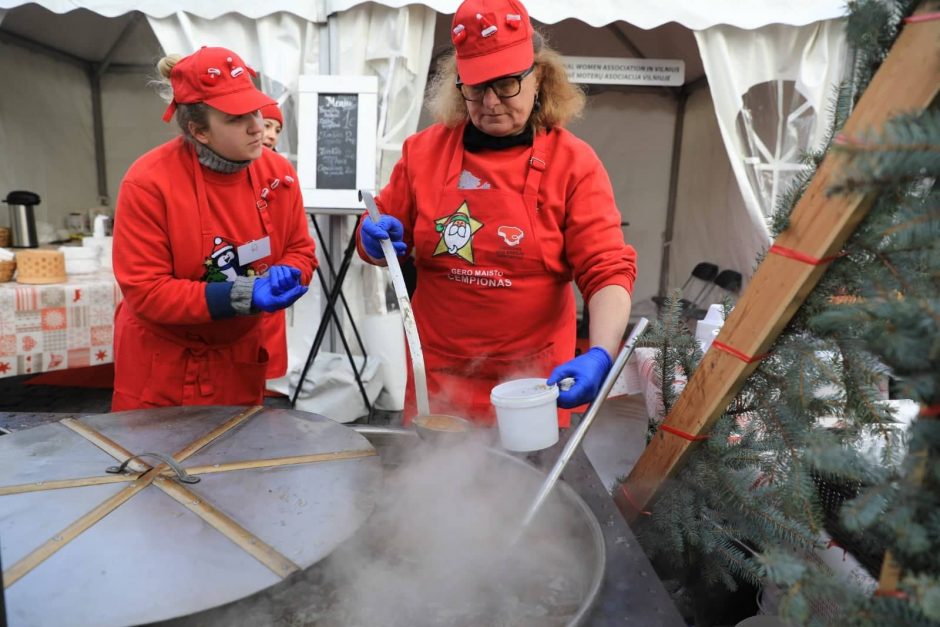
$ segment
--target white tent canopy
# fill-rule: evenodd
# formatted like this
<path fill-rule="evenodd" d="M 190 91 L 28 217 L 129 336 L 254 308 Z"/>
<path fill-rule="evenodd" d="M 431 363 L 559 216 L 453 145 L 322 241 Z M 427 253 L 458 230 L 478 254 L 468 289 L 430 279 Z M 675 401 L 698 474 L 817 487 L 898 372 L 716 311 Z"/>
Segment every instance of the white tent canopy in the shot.
<path fill-rule="evenodd" d="M 531 17 L 543 23 L 552 24 L 567 19 L 577 19 L 593 26 L 603 26 L 620 20 L 644 29 L 651 29 L 669 22 L 676 22 L 692 30 L 700 30 L 721 24 L 750 29 L 770 24 L 803 25 L 845 15 L 845 3 L 841 0 L 713 0 L 704 3 L 687 0 L 659 0 L 655 3 L 642 0 L 595 0 L 578 4 L 567 0 L 535 0 L 528 7 Z M 285 11 L 310 22 L 325 22 L 328 15 L 340 13 L 365 2 L 361 0 L 315 0 L 301 3 L 294 0 L 268 0 L 264 3 L 241 0 L 200 0 L 196 2 L 181 0 L 42 0 L 37 3 L 56 14 L 83 8 L 106 17 L 117 17 L 136 10 L 149 17 L 164 18 L 181 11 L 206 19 L 215 19 L 231 12 L 253 19 Z M 444 14 L 454 13 L 459 0 L 428 0 L 418 3 L 401 0 L 384 0 L 378 4 L 394 8 L 420 4 Z M 12 8 L 25 3 L 15 0 L 0 0 L 0 9 Z"/>
<path fill-rule="evenodd" d="M 749 276 L 754 257 L 768 243 L 764 220 L 768 203 L 758 198 L 765 186 L 778 195 L 780 178 L 754 173 L 784 170 L 788 150 L 809 148 L 825 129 L 825 116 L 805 117 L 804 100 L 820 115 L 841 54 L 838 20 L 846 11 L 843 0 L 659 0 L 598 0 L 581 4 L 565 0 L 532 0 L 527 6 L 554 46 L 566 55 L 680 59 L 686 62 L 686 84 L 681 88 L 591 86 L 586 115 L 571 128 L 596 149 L 609 171 L 625 224 L 625 237 L 640 250 L 640 273 L 635 292 L 635 314 L 653 315 L 649 298 L 667 286 L 680 286 L 696 262 L 706 260 Z M 402 139 L 427 122 L 419 107 L 433 52 L 449 47 L 449 17 L 459 0 L 363 2 L 359 0 L 271 0 L 263 3 L 240 0 L 41 0 L 37 3 L 0 0 L 0 73 L 11 78 L 0 104 L 0 195 L 12 189 L 31 189 L 44 197 L 38 216 L 51 222 L 115 197 L 122 174 L 136 157 L 173 135 L 175 130 L 159 121 L 164 107 L 147 83 L 154 75 L 154 63 L 166 52 L 188 53 L 200 45 L 225 45 L 238 51 L 262 76 L 262 88 L 284 102 L 288 131 L 297 129 L 290 101 L 301 74 L 371 74 L 379 77 L 380 105 L 386 113 L 379 126 L 379 185 L 386 181 Z M 772 141 L 760 133 L 761 121 L 753 119 L 762 99 L 777 98 L 772 108 L 778 127 Z M 376 290 L 347 295 L 357 317 L 374 308 Z M 763 64 L 748 63 L 747 77 L 737 70 L 741 56 L 762 58 Z M 778 92 L 749 93 L 755 83 L 775 83 Z M 292 142 L 280 147 L 291 154 Z"/>

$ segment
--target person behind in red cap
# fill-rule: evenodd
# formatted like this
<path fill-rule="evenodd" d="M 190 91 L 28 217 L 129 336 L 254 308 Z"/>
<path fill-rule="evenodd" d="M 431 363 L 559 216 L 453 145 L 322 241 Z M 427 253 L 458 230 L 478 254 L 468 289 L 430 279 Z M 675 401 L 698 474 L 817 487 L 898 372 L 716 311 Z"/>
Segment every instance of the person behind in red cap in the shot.
<path fill-rule="evenodd" d="M 426 364 L 431 412 L 457 414 L 487 425 L 494 421 L 489 391 L 501 381 L 530 376 L 546 378 L 549 385 L 570 377 L 575 383 L 558 396 L 560 426 L 568 426 L 569 409 L 593 400 L 612 365 L 611 355 L 618 351 L 629 319 L 636 268 L 636 251 L 624 242 L 620 216 L 607 172 L 593 150 L 563 127 L 584 108 L 584 92 L 569 82 L 560 57 L 532 27 L 525 7 L 517 0 L 466 0 L 457 8 L 450 30 L 454 53 L 444 58 L 429 89 L 429 107 L 439 122 L 407 139 L 390 179 L 376 200 L 383 216 L 376 222 L 363 215 L 358 232 L 359 255 L 369 263 L 384 264 L 380 241 L 390 237 L 399 255 L 414 253 L 418 279 L 412 303 Z M 575 357 L 576 315 L 572 278 L 582 294 L 589 317 L 591 349 Z M 415 414 L 413 386 L 407 386 L 405 422 Z"/>
<path fill-rule="evenodd" d="M 282 113 L 276 102 L 268 105 L 262 106 L 260 110 L 263 118 L 263 143 L 265 147 L 275 150 L 279 136 L 282 131 L 284 122 Z"/>
<path fill-rule="evenodd" d="M 313 241 L 309 235 L 296 174 L 287 160 L 262 146 L 263 127 L 260 108 L 274 102 L 253 86 L 254 71 L 235 53 L 224 48 L 205 47 L 186 57 L 171 54 L 158 63 L 170 103 L 163 120 L 176 116 L 182 135 L 141 156 L 128 171 L 120 186 L 114 227 L 113 268 L 124 297 L 116 312 L 114 344 L 115 377 L 112 411 L 175 405 L 261 405 L 266 376 L 282 376 L 287 363 L 271 364 L 260 313 L 283 310 L 305 293 L 316 264 Z M 273 375 L 267 370 L 274 365 L 280 373 Z"/>
<path fill-rule="evenodd" d="M 268 378 L 272 379 L 282 377 L 286 368 L 287 352 L 286 329 L 286 317 L 284 309 L 263 314 L 262 332 L 265 339 L 270 358 L 268 372 Z M 263 122 L 263 135 L 262 142 L 265 147 L 275 151 L 278 139 L 283 127 L 283 116 L 280 108 L 276 102 L 264 105 L 260 109 Z"/>

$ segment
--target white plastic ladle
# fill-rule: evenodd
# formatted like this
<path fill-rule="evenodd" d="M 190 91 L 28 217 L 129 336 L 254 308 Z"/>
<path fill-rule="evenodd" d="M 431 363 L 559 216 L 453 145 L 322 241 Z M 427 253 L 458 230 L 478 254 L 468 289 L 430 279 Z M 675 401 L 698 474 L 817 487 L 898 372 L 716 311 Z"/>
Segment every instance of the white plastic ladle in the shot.
<path fill-rule="evenodd" d="M 420 340 L 401 269 L 394 247 L 390 239 L 383 239 L 381 243 L 398 303 L 411 356 L 417 411 L 419 415 L 430 415 L 425 366 Z M 378 222 L 381 216 L 375 203 L 373 196 L 368 192 L 360 191 L 359 196 L 364 203 L 373 222 Z"/>

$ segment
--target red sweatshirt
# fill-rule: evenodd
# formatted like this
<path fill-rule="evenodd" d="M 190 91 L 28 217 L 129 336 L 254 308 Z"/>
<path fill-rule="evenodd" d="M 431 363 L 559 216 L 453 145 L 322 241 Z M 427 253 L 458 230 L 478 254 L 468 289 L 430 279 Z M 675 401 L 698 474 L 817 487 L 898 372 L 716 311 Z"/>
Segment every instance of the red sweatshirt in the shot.
<path fill-rule="evenodd" d="M 471 411 L 470 417 L 485 422 L 489 421 L 488 394 L 492 383 L 522 374 L 547 377 L 552 367 L 574 357 L 575 321 L 573 295 L 568 285 L 573 278 L 587 303 L 600 288 L 618 284 L 631 293 L 636 274 L 636 252 L 624 242 L 609 177 L 592 148 L 564 129 L 554 129 L 540 138 L 545 157 L 534 201 L 524 199 L 533 147 L 523 146 L 472 153 L 463 150 L 463 125 L 452 130 L 437 124 L 409 138 L 389 182 L 376 200 L 381 211 L 402 220 L 409 249 L 415 251 L 419 282 L 412 304 L 426 358 L 431 392 L 450 396 L 447 406 L 431 404 L 432 411 Z M 462 383 L 452 378 L 436 387 L 434 370 L 449 375 L 466 370 Z M 447 241 L 449 231 L 468 227 L 469 239 Z M 462 407 L 458 397 L 477 396 L 472 406 Z M 360 244 L 360 256 L 370 261 Z"/>
<path fill-rule="evenodd" d="M 244 171 L 224 175 L 197 164 L 193 147 L 180 137 L 147 153 L 133 164 L 122 182 L 116 212 L 114 234 L 114 272 L 124 295 L 115 323 L 115 409 L 170 404 L 239 403 L 239 394 L 212 388 L 231 387 L 233 380 L 224 361 L 245 365 L 254 395 L 258 372 L 262 391 L 267 358 L 261 331 L 262 316 L 235 316 L 227 298 L 234 277 L 263 273 L 274 263 L 299 268 L 302 282 L 307 285 L 317 264 L 295 171 L 285 159 L 268 149 Z M 238 246 L 269 236 L 271 255 L 242 265 L 236 255 Z M 178 361 L 166 370 L 153 365 L 169 357 Z"/>

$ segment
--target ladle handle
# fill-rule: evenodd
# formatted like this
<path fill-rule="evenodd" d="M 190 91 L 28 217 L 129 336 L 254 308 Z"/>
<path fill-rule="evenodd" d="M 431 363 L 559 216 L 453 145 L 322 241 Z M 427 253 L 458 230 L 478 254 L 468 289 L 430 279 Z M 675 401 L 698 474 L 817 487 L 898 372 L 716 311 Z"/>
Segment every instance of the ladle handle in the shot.
<path fill-rule="evenodd" d="M 606 398 L 627 361 L 632 354 L 639 337 L 645 332 L 649 321 L 645 318 L 640 318 L 634 327 L 608 373 L 598 393 L 586 412 L 577 428 L 568 440 L 562 452 L 527 512 L 522 524 L 523 529 L 529 525 L 545 500 L 556 484 L 558 479 L 586 434 Z"/>
<path fill-rule="evenodd" d="M 416 324 L 398 258 L 390 239 L 384 239 L 381 243 L 402 317 L 406 337 L 411 357 L 418 415 L 429 415 L 430 411 L 424 360 Z M 368 192 L 360 191 L 359 196 L 364 203 L 373 222 L 378 222 L 381 216 L 375 203 L 373 196 Z"/>

